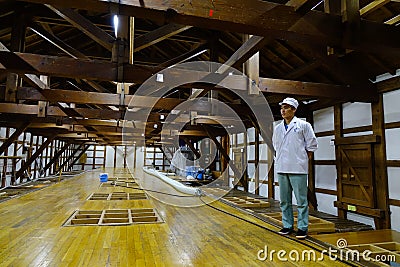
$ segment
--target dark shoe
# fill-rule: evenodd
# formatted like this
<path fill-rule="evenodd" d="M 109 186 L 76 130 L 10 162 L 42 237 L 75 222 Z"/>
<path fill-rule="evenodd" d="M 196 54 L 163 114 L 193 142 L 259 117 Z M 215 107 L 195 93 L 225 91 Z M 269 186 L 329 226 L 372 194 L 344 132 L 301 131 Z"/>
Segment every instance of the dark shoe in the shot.
<path fill-rule="evenodd" d="M 281 229 L 278 233 L 282 235 L 288 235 L 292 233 L 293 232 L 293 228 L 285 228 Z"/>
<path fill-rule="evenodd" d="M 304 231 L 300 229 L 299 228 L 296 234 L 296 238 L 303 239 L 307 237 L 307 231 Z"/>

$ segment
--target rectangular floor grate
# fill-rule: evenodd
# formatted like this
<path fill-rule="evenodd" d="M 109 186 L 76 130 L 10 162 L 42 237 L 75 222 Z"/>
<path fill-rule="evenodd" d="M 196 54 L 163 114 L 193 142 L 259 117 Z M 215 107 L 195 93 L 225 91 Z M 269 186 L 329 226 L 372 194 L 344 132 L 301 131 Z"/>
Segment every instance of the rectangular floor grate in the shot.
<path fill-rule="evenodd" d="M 94 193 L 89 196 L 88 200 L 134 200 L 147 199 L 147 195 L 143 192 L 137 193 L 117 192 L 112 192 L 114 193 Z"/>
<path fill-rule="evenodd" d="M 63 226 L 69 226 L 100 225 L 108 225 L 112 226 L 125 225 L 135 224 L 152 223 L 162 223 L 164 222 L 155 209 L 151 208 L 141 208 L 137 209 L 119 209 L 97 210 L 76 210 Z"/>
<path fill-rule="evenodd" d="M 135 182 L 116 181 L 115 181 L 107 182 L 105 182 L 100 185 L 102 187 L 116 187 L 121 186 L 119 187 L 136 188 L 140 186 Z"/>
<path fill-rule="evenodd" d="M 254 198 L 246 196 L 238 196 L 236 197 L 223 197 L 223 200 L 225 200 L 230 203 L 243 208 L 253 208 L 270 207 L 270 203 L 266 201 L 261 200 Z"/>
<path fill-rule="evenodd" d="M 335 232 L 335 225 L 334 223 L 309 215 L 309 227 L 308 231 L 311 233 L 322 233 Z M 260 213 L 260 214 L 276 224 L 282 226 L 282 213 L 280 212 L 275 212 L 273 213 Z M 297 224 L 297 212 L 293 212 L 294 217 L 294 221 L 295 227 Z"/>

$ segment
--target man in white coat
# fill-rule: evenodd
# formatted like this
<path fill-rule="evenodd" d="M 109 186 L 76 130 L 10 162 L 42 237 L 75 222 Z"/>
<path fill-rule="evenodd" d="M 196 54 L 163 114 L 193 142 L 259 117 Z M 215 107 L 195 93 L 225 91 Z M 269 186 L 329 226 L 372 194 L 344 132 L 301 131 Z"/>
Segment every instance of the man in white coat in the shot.
<path fill-rule="evenodd" d="M 294 222 L 292 206 L 292 191 L 294 192 L 297 202 L 297 229 L 296 238 L 306 238 L 308 231 L 308 202 L 307 195 L 308 189 L 307 185 L 308 175 L 308 161 L 312 154 L 317 148 L 317 141 L 312 126 L 307 122 L 299 119 L 294 115 L 299 105 L 297 100 L 293 98 L 286 98 L 280 103 L 283 121 L 276 126 L 273 135 L 272 139 L 275 152 L 275 168 L 278 178 L 280 193 L 280 205 L 282 212 L 282 218 L 283 228 L 278 232 L 283 235 L 287 235 L 293 232 L 293 228 Z"/>

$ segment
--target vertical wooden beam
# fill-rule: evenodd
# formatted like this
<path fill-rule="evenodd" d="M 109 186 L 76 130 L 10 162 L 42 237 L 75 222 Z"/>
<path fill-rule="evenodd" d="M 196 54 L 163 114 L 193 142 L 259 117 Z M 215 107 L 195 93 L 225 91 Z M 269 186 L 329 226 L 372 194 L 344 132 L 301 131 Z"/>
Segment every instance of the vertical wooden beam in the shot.
<path fill-rule="evenodd" d="M 124 154 L 123 152 L 124 158 L 124 168 L 126 168 L 127 164 L 127 148 L 125 144 L 124 149 Z"/>
<path fill-rule="evenodd" d="M 93 158 L 92 165 L 92 169 L 95 169 L 96 165 L 94 164 L 96 164 L 96 160 L 97 146 L 95 145 L 93 145 Z"/>
<path fill-rule="evenodd" d="M 114 146 L 114 153 L 115 151 L 114 156 L 114 160 L 113 165 L 114 163 L 114 168 L 116 168 L 116 162 L 117 150 L 117 146 Z"/>
<path fill-rule="evenodd" d="M 5 186 L 7 177 L 7 173 L 8 165 L 7 167 L 8 161 L 7 157 L 6 159 L 5 157 L 3 164 L 3 171 L 4 185 Z M 7 127 L 6 130 L 6 136 L 5 136 L 8 140 L 10 133 L 10 128 Z M 10 183 L 13 184 L 15 183 L 15 178 L 12 174 Z M 8 156 L 8 150 L 7 148 L 4 152 L 4 156 Z M 8 146 L 7 147 L 8 149 Z"/>
<path fill-rule="evenodd" d="M 342 104 L 338 104 L 334 106 L 334 125 L 335 139 L 339 139 L 339 138 L 343 137 L 343 111 Z M 336 147 L 335 152 L 336 159 L 337 179 L 337 200 L 341 202 L 342 196 L 341 188 L 339 185 L 339 180 L 341 176 L 340 163 L 339 161 L 340 157 L 340 152 Z M 338 208 L 338 217 L 346 219 L 347 217 L 347 211 L 342 209 Z"/>
<path fill-rule="evenodd" d="M 258 95 L 259 93 L 258 87 L 259 83 L 259 52 L 257 52 L 245 62 L 243 66 L 244 72 L 244 73 L 249 79 L 247 86 L 249 96 L 250 95 Z M 244 35 L 243 40 L 245 44 L 251 37 L 251 35 L 245 34 Z"/>
<path fill-rule="evenodd" d="M 22 4 L 16 2 L 16 8 L 14 13 L 13 22 L 13 26 L 11 32 L 11 40 L 10 51 L 15 52 L 24 52 L 25 42 L 26 26 L 26 22 L 25 15 L 26 13 Z M 20 79 L 18 75 L 14 73 L 8 73 L 7 76 L 6 86 L 5 101 L 8 102 L 16 102 L 16 96 L 17 88 L 20 82 Z"/>
<path fill-rule="evenodd" d="M 271 150 L 267 150 L 269 151 L 268 156 L 268 163 L 270 166 L 268 173 L 268 198 L 275 199 L 275 187 L 274 180 L 275 182 L 274 169 L 274 165 L 273 154 Z"/>
<path fill-rule="evenodd" d="M 106 154 L 107 148 L 107 147 L 105 144 L 103 147 L 104 150 L 103 155 L 103 168 L 105 168 L 106 164 L 106 160 L 107 152 Z"/>
<path fill-rule="evenodd" d="M 259 132 L 257 128 L 255 128 L 255 181 L 254 179 L 255 187 L 255 194 L 257 195 L 261 194 L 259 192 L 259 188 L 260 184 L 259 177 L 260 173 L 259 172 L 260 150 L 259 152 L 260 148 Z"/>
<path fill-rule="evenodd" d="M 309 161 L 309 165 L 308 182 L 308 198 L 309 204 L 311 204 L 314 210 L 318 210 L 318 206 L 316 194 L 315 189 L 315 172 L 314 157 L 314 153 L 312 153 L 312 157 Z M 312 112 L 309 111 L 307 114 L 307 120 L 312 126 L 314 123 L 313 116 Z"/>
<path fill-rule="evenodd" d="M 77 157 L 76 156 L 69 166 L 67 168 L 68 172 L 69 170 L 73 170 L 73 167 L 74 165 L 85 152 L 89 149 L 90 145 L 86 145 L 83 150 L 79 153 Z M 76 153 L 83 145 L 82 143 L 74 152 L 71 156 L 71 160 L 73 157 Z M 95 155 L 94 153 L 93 155 Z"/>
<path fill-rule="evenodd" d="M 28 159 L 27 159 L 26 163 L 22 166 L 21 167 L 16 174 L 16 179 L 20 178 L 23 174 L 26 169 L 30 166 L 32 162 L 36 160 L 36 159 L 51 142 L 55 139 L 57 135 L 55 135 L 47 138 L 47 140 L 42 144 L 40 148 L 36 150 L 34 154 Z"/>
<path fill-rule="evenodd" d="M 68 157 L 59 167 L 59 172 L 62 169 L 67 171 L 73 164 L 68 164 L 70 165 L 66 166 L 72 159 L 76 153 L 78 151 L 79 151 L 84 144 L 85 143 L 80 143 L 78 147 L 76 149 L 72 149 L 72 147 L 69 147 L 68 152 Z M 78 156 L 75 160 L 79 159 L 79 157 Z"/>
<path fill-rule="evenodd" d="M 333 14 L 334 15 L 341 15 L 341 1 L 335 0 L 324 0 L 324 7 L 325 13 Z"/>
<path fill-rule="evenodd" d="M 13 150 L 13 155 L 14 157 L 17 156 L 18 144 L 18 138 L 14 141 L 13 145 L 14 143 Z M 12 161 L 12 173 L 15 174 L 16 172 L 16 162 L 17 164 L 16 158 L 12 158 L 11 163 Z"/>
<path fill-rule="evenodd" d="M 360 41 L 360 20 L 361 22 L 360 12 L 359 1 L 349 0 L 342 0 L 342 21 L 345 25 L 345 29 L 344 33 L 343 38 L 344 43 L 358 44 Z"/>
<path fill-rule="evenodd" d="M 66 142 L 64 146 L 56 153 L 55 154 L 51 160 L 47 163 L 43 169 L 45 171 L 49 168 L 56 162 L 69 146 L 71 144 L 68 142 Z M 53 171 L 56 172 L 56 171 L 57 170 Z"/>
<path fill-rule="evenodd" d="M 48 102 L 46 101 L 38 101 L 38 117 L 46 117 L 47 107 Z M 45 84 L 46 88 L 50 88 L 50 76 L 40 75 L 40 80 Z"/>
<path fill-rule="evenodd" d="M 244 139 L 244 145 L 242 157 L 243 161 L 245 164 L 245 170 L 241 180 L 242 180 L 242 184 L 245 192 L 248 192 L 249 183 L 248 170 L 248 137 L 247 132 L 248 134 L 247 128 L 245 132 L 244 131 L 244 136 L 243 141 Z"/>
<path fill-rule="evenodd" d="M 374 143 L 374 160 L 375 178 L 376 206 L 384 211 L 384 218 L 374 218 L 376 229 L 391 229 L 391 222 L 389 200 L 388 180 L 387 169 L 387 162 L 385 132 L 384 112 L 383 103 L 383 95 L 379 93 L 379 101 L 375 102 L 371 104 L 372 120 L 372 126 L 373 134 L 377 135 L 381 137 L 381 143 Z"/>

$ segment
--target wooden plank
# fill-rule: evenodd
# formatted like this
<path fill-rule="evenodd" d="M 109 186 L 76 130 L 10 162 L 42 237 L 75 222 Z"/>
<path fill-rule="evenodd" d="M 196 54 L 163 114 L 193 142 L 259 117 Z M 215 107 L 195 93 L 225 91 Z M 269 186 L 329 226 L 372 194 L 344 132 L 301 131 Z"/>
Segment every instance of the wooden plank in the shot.
<path fill-rule="evenodd" d="M 139 36 L 134 39 L 134 52 L 137 52 L 145 48 L 160 42 L 170 37 L 180 33 L 187 30 L 191 28 L 191 26 L 182 25 L 171 23 L 170 23 L 150 32 L 147 33 Z"/>
<path fill-rule="evenodd" d="M 342 104 L 339 104 L 334 106 L 334 123 L 335 139 L 339 139 L 343 137 L 343 108 Z M 337 198 L 340 202 L 341 201 L 343 196 L 342 191 L 343 190 L 341 182 L 341 178 L 338 176 L 336 180 L 337 188 Z M 347 211 L 338 207 L 338 214 L 339 218 L 347 219 Z M 341 173 L 341 163 L 338 159 L 336 166 L 336 169 L 337 173 Z M 335 158 L 337 159 L 342 158 L 338 149 L 335 149 Z"/>
<path fill-rule="evenodd" d="M 375 0 L 365 6 L 359 10 L 360 16 L 364 16 L 369 14 L 374 11 L 382 7 L 391 1 L 392 0 Z"/>
<path fill-rule="evenodd" d="M 387 160 L 387 166 L 390 167 L 400 167 L 400 160 Z"/>
<path fill-rule="evenodd" d="M 400 200 L 394 199 L 389 199 L 389 204 L 392 205 L 400 207 Z"/>
<path fill-rule="evenodd" d="M 374 154 L 375 184 L 375 197 L 376 207 L 384 211 L 384 215 L 382 219 L 375 219 L 375 225 L 376 229 L 391 229 L 391 220 L 389 204 L 389 199 L 388 178 L 386 161 L 387 159 L 386 149 L 385 130 L 385 125 L 383 100 L 383 96 L 384 95 L 380 94 L 378 102 L 371 103 L 372 122 L 372 128 L 374 136 L 375 135 L 381 136 L 381 142 L 373 144 Z"/>
<path fill-rule="evenodd" d="M 280 93 L 288 95 L 299 95 L 319 97 L 324 97 L 334 99 L 348 98 L 350 99 L 354 97 L 361 101 L 366 101 L 368 102 L 374 99 L 376 100 L 376 90 L 372 88 L 356 87 L 355 86 L 351 89 L 345 87 L 334 85 L 327 85 L 329 84 L 320 85 L 317 83 L 313 83 L 293 81 L 288 80 L 265 78 L 260 78 L 259 86 L 261 91 L 268 93 Z M 362 94 L 365 90 L 369 91 L 369 95 L 362 97 L 356 94 Z"/>
<path fill-rule="evenodd" d="M 335 196 L 337 195 L 337 191 L 335 190 L 320 188 L 315 188 L 315 192 L 318 193 L 326 194 Z"/>
<path fill-rule="evenodd" d="M 43 151 L 57 136 L 58 135 L 53 135 L 48 137 L 47 137 L 46 141 L 40 146 L 30 158 L 26 160 L 26 161 L 16 173 L 15 175 L 17 180 L 18 179 L 19 179 L 27 169 L 36 159 Z"/>
<path fill-rule="evenodd" d="M 180 24 L 187 24 L 199 27 L 227 31 L 234 29 L 238 32 L 292 40 L 308 42 L 312 41 L 327 45 L 345 46 L 346 48 L 381 53 L 391 54 L 395 57 L 399 56 L 398 39 L 392 36 L 399 36 L 399 30 L 394 27 L 384 27 L 390 25 L 384 25 L 368 21 L 362 21 L 359 29 L 360 43 L 356 44 L 348 43 L 343 43 L 341 17 L 311 10 L 305 15 L 295 12 L 293 7 L 263 1 L 249 0 L 244 7 L 242 0 L 222 0 L 217 3 L 213 16 L 209 16 L 210 6 L 208 2 L 191 2 L 191 4 L 183 4 L 178 0 L 173 0 L 166 2 L 155 0 L 146 1 L 146 6 L 140 1 L 124 1 L 117 3 L 91 0 L 83 2 L 75 1 L 66 2 L 59 0 L 29 0 L 27 2 L 46 3 L 59 7 L 66 7 L 103 12 L 109 12 L 111 7 L 118 10 L 121 15 L 150 19 L 157 21 L 167 21 Z M 251 18 L 241 14 L 252 14 Z M 378 36 L 371 38 L 371 32 Z M 309 27 L 310 23 L 319 27 Z M 218 23 L 214 22 L 218 17 Z"/>
<path fill-rule="evenodd" d="M 5 51 L 0 51 L 0 61 L 8 70 L 23 73 L 37 73 L 51 76 L 81 78 L 116 81 L 117 79 L 116 65 L 110 62 L 81 60 L 49 56 L 21 53 L 13 53 Z M 350 99 L 354 101 L 365 101 L 369 102 L 376 99 L 376 91 L 372 88 L 362 88 L 316 83 L 305 82 L 264 78 L 260 78 L 259 86 L 262 92 L 269 93 L 279 93 L 289 95 L 298 95 L 318 97 L 326 97 L 346 99 Z M 128 65 L 124 67 L 124 78 L 125 82 L 141 83 L 158 71 L 155 67 L 144 66 Z M 181 81 L 199 81 L 212 73 L 206 72 L 171 69 L 165 69 L 161 72 L 172 80 Z M 241 75 L 225 75 L 213 73 L 216 79 L 221 80 L 220 84 L 220 88 L 226 87 L 241 90 L 247 90 L 248 78 Z M 155 86 L 160 87 L 165 85 L 161 83 Z"/>
<path fill-rule="evenodd" d="M 112 50 L 113 44 L 115 42 L 115 38 L 110 35 L 95 25 L 87 19 L 78 13 L 73 10 L 69 8 L 57 8 L 50 5 L 45 5 L 49 8 L 54 12 L 80 30 L 102 46 L 110 51 Z"/>
<path fill-rule="evenodd" d="M 232 67 L 236 68 L 238 67 L 246 61 L 258 51 L 267 43 L 271 41 L 271 39 L 266 38 L 262 36 L 251 36 L 248 40 L 243 43 L 240 48 L 236 50 L 232 56 L 225 62 L 217 72 L 219 73 L 223 73 L 229 68 L 227 67 Z"/>
<path fill-rule="evenodd" d="M 381 143 L 381 136 L 375 135 L 364 135 L 364 136 L 344 137 L 336 138 L 334 139 L 335 145 L 355 144 L 377 143 Z"/>
<path fill-rule="evenodd" d="M 44 167 L 43 170 L 44 172 L 54 164 L 65 151 L 69 146 L 70 144 L 70 142 L 66 142 L 63 147 L 60 148 L 60 149 L 51 159 Z"/>
<path fill-rule="evenodd" d="M 68 167 L 68 170 L 71 170 L 73 166 L 80 158 L 85 152 L 89 149 L 90 145 L 86 145 L 78 155 L 76 158 L 75 156 L 75 158 Z M 93 160 L 93 165 L 95 162 L 95 160 Z M 94 153 L 95 155 L 95 152 Z M 94 170 L 94 167 L 93 168 Z"/>
<path fill-rule="evenodd" d="M 356 212 L 361 214 L 369 216 L 376 217 L 381 220 L 383 220 L 385 217 L 385 211 L 380 209 L 376 209 L 359 206 L 356 206 Z M 350 211 L 349 204 L 340 202 L 341 201 L 334 201 L 334 206 L 339 208 L 340 209 Z"/>
<path fill-rule="evenodd" d="M 23 122 L 15 131 L 12 135 L 3 142 L 0 148 L 0 154 L 3 154 L 14 141 L 18 139 L 18 138 L 28 127 L 30 123 L 29 121 L 25 121 L 27 122 Z"/>

